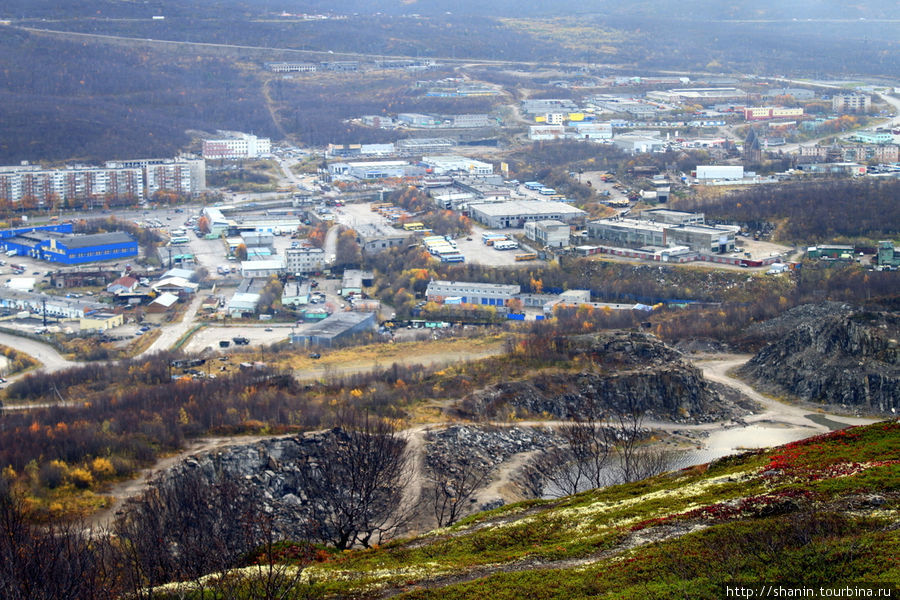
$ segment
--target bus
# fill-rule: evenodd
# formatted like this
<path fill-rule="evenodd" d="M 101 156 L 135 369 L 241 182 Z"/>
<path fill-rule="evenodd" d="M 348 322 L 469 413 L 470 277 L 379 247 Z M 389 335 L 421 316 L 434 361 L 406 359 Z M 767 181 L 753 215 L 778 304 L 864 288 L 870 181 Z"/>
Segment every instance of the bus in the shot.
<path fill-rule="evenodd" d="M 557 193 L 555 189 L 551 188 L 546 188 L 546 187 L 539 190 L 539 194 L 542 195 L 549 196 L 556 195 Z"/>
<path fill-rule="evenodd" d="M 516 262 L 521 261 L 528 261 L 537 259 L 537 254 L 533 252 L 529 253 L 524 253 L 516 254 L 514 258 Z"/>
<path fill-rule="evenodd" d="M 189 239 L 184 236 L 175 236 L 170 239 L 169 244 L 172 245 L 183 245 L 189 243 Z"/>
<path fill-rule="evenodd" d="M 376 212 L 380 210 L 386 208 L 391 207 L 394 205 L 391 203 L 373 203 L 370 208 L 374 212 Z"/>
<path fill-rule="evenodd" d="M 525 188 L 531 190 L 538 190 L 542 188 L 544 186 L 540 183 L 535 181 L 529 181 L 524 184 Z"/>
<path fill-rule="evenodd" d="M 403 224 L 403 229 L 407 231 L 422 231 L 424 228 L 424 224 L 420 222 L 412 222 Z"/>
<path fill-rule="evenodd" d="M 510 240 L 505 240 L 503 241 L 498 241 L 493 244 L 494 249 L 503 251 L 504 250 L 509 250 L 516 249 L 520 246 L 517 242 Z"/>

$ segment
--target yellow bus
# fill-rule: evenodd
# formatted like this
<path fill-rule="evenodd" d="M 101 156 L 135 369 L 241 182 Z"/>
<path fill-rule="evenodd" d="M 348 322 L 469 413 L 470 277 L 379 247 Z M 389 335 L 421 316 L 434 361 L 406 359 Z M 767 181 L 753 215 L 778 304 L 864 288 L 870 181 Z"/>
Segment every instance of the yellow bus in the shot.
<path fill-rule="evenodd" d="M 533 253 L 522 253 L 514 255 L 515 261 L 522 261 L 537 260 L 537 254 L 532 252 Z"/>
<path fill-rule="evenodd" d="M 420 222 L 413 222 L 409 223 L 405 223 L 402 228 L 407 231 L 422 231 L 424 228 L 424 224 Z"/>

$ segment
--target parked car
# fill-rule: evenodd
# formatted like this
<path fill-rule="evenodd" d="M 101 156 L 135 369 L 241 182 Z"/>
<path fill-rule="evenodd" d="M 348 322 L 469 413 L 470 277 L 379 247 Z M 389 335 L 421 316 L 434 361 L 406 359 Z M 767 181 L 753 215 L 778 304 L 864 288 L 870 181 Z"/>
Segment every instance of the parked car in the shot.
<path fill-rule="evenodd" d="M 309 358 L 316 359 L 317 359 L 321 358 L 321 354 L 317 352 L 313 352 L 308 354 Z"/>

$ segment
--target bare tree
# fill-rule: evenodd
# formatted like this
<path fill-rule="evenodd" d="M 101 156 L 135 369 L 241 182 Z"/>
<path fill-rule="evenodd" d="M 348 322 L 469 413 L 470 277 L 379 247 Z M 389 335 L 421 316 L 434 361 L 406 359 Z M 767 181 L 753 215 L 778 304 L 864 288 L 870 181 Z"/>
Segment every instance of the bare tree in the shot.
<path fill-rule="evenodd" d="M 591 418 L 563 426 L 557 431 L 564 441 L 562 446 L 545 451 L 532 463 L 532 471 L 543 483 L 542 487 L 548 486 L 553 495 L 569 495 L 588 489 L 607 485 L 609 476 L 607 467 L 611 456 L 611 440 L 615 437 L 613 432 L 595 419 Z"/>
<path fill-rule="evenodd" d="M 198 469 L 178 472 L 154 486 L 139 500 L 131 504 L 114 526 L 123 550 L 124 575 L 134 596 L 140 598 L 152 597 L 152 586 L 176 579 L 192 579 L 201 590 L 203 576 L 233 567 L 241 557 L 261 543 L 262 537 L 258 524 L 261 520 L 260 505 L 251 488 L 225 476 L 211 483 Z"/>
<path fill-rule="evenodd" d="M 280 544 L 271 517 L 263 517 L 258 526 L 263 538 L 249 567 L 241 570 L 240 575 L 235 573 L 225 574 L 214 586 L 218 598 L 222 600 L 243 600 L 249 598 L 256 600 L 297 600 L 308 597 L 303 592 L 310 592 L 309 587 L 301 582 L 303 568 L 313 560 L 315 549 L 308 541 L 297 541 L 290 545 L 291 552 L 285 552 L 286 546 Z"/>
<path fill-rule="evenodd" d="M 565 442 L 561 446 L 542 452 L 532 463 L 530 467 L 537 494 L 548 493 L 557 496 L 573 494 L 588 489 L 643 479 L 664 472 L 674 459 L 671 453 L 644 443 L 647 433 L 644 423 L 645 410 L 637 399 L 626 398 L 605 406 L 606 412 L 602 413 L 595 402 L 585 410 L 589 417 L 559 428 L 558 432 Z"/>
<path fill-rule="evenodd" d="M 648 432 L 644 425 L 645 409 L 640 401 L 634 398 L 628 398 L 615 408 L 610 419 L 612 430 L 615 437 L 613 446 L 617 460 L 618 480 L 610 483 L 631 482 L 657 475 L 667 470 L 673 459 L 673 454 L 658 447 L 649 446 L 643 442 L 648 436 Z"/>
<path fill-rule="evenodd" d="M 431 472 L 428 479 L 431 487 L 431 506 L 439 527 L 451 525 L 461 517 L 467 502 L 477 489 L 481 487 L 491 470 L 489 465 L 468 455 L 468 450 L 460 438 L 453 438 L 449 443 L 446 453 L 442 452 L 440 456 L 429 456 L 428 462 Z"/>
<path fill-rule="evenodd" d="M 7 600 L 52 600 L 62 598 L 77 600 L 107 600 L 117 596 L 116 578 L 105 562 L 109 548 L 106 538 L 99 535 L 92 539 L 92 532 L 86 531 L 78 522 L 38 526 L 28 522 L 20 500 L 13 492 L 5 478 L 0 477 L 0 598 Z"/>
<path fill-rule="evenodd" d="M 403 483 L 409 464 L 406 442 L 391 424 L 383 420 L 348 410 L 338 416 L 338 426 L 331 431 L 321 457 L 307 455 L 299 467 L 299 487 L 308 498 L 310 515 L 310 537 L 343 549 L 358 545 L 368 547 L 373 543 L 378 543 L 409 518 L 402 506 Z"/>

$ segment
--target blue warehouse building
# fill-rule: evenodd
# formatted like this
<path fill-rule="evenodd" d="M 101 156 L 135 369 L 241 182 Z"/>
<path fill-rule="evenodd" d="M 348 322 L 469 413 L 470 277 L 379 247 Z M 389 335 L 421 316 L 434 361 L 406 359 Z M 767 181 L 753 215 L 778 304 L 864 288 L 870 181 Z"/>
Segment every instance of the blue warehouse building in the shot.
<path fill-rule="evenodd" d="M 15 255 L 26 256 L 49 262 L 68 264 L 78 264 L 134 257 L 138 255 L 138 242 L 125 232 L 114 232 L 94 234 L 71 234 L 71 224 L 53 226 L 41 227 L 29 227 L 0 231 L 0 242 L 7 253 L 15 251 Z"/>

